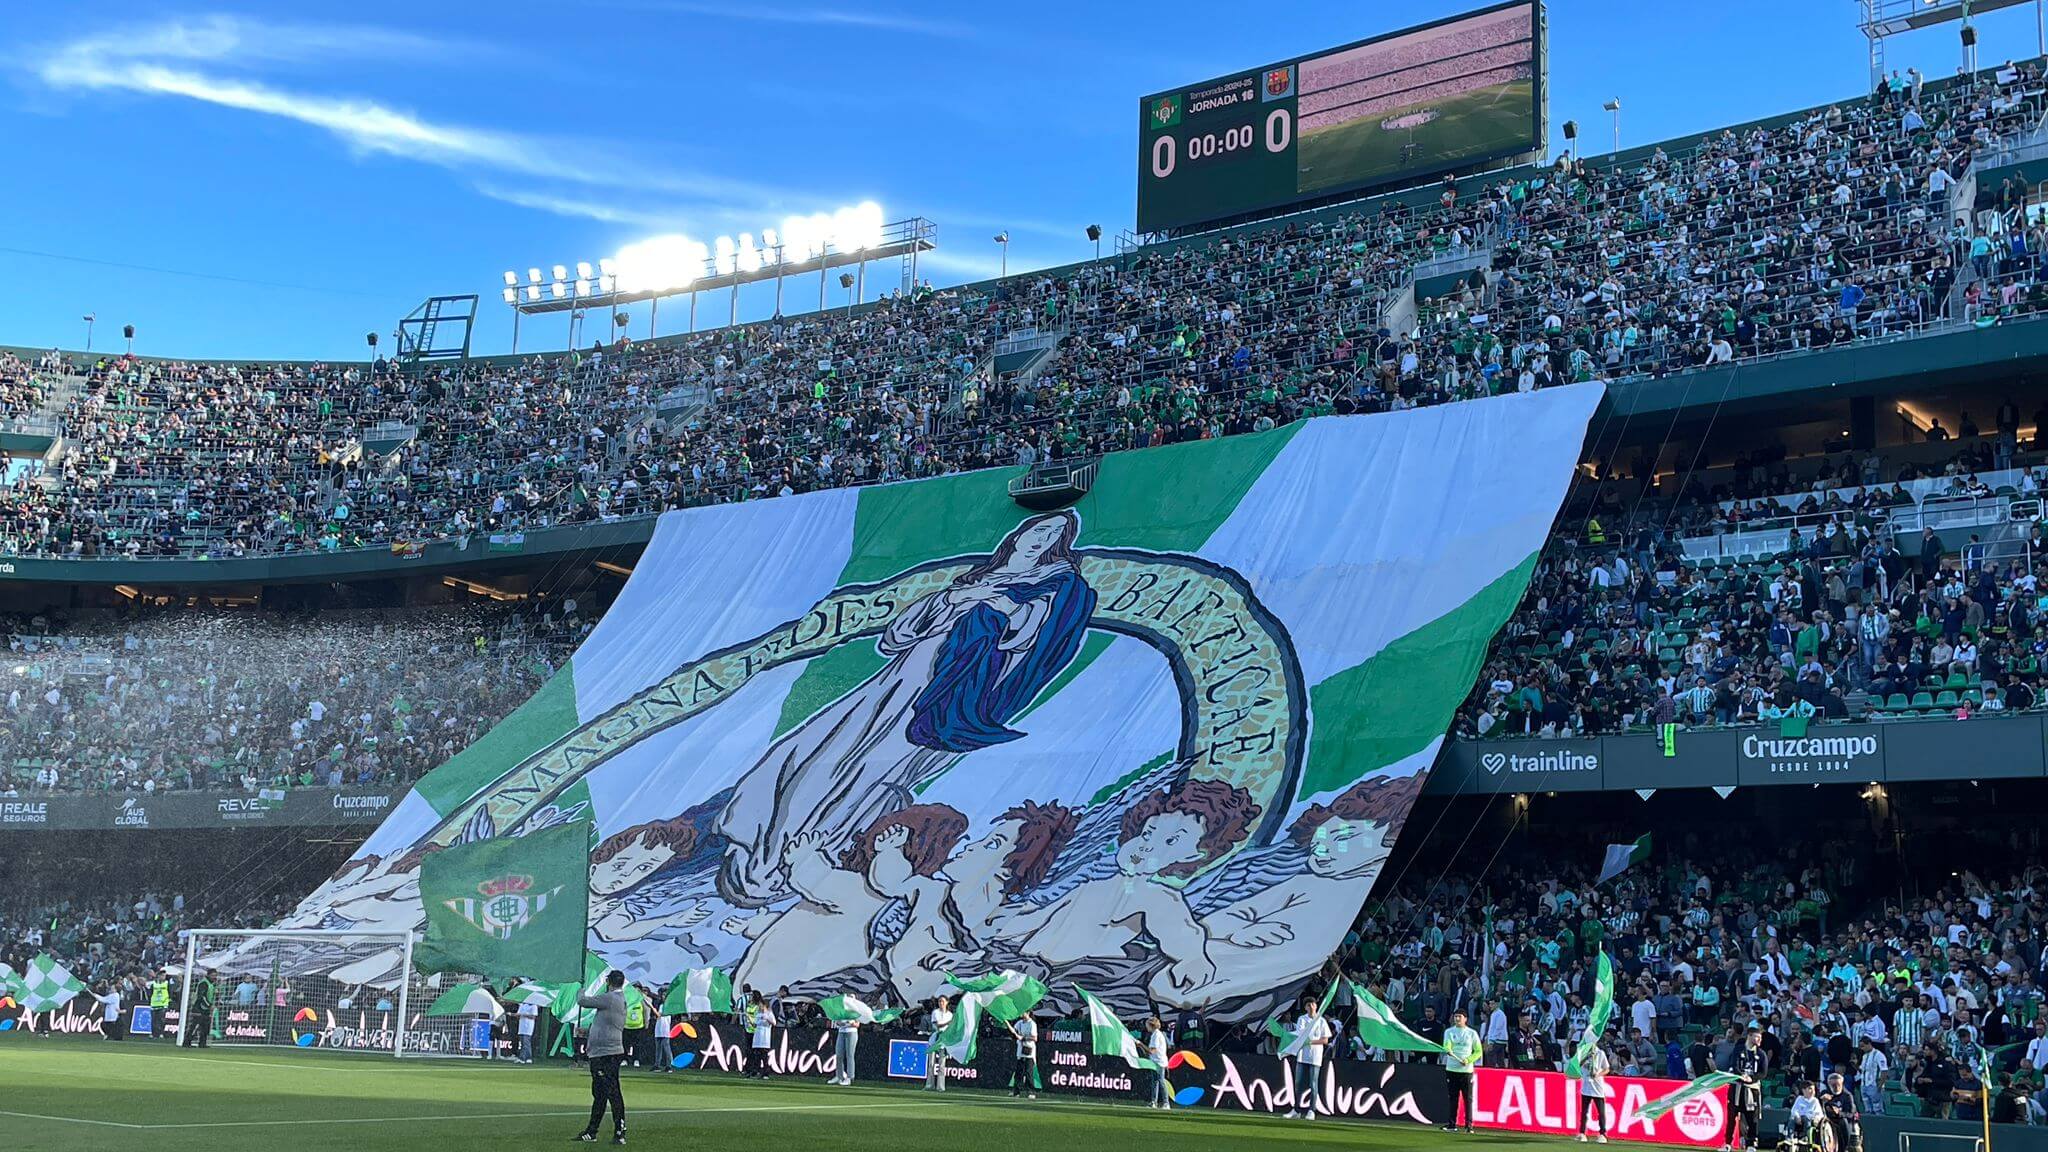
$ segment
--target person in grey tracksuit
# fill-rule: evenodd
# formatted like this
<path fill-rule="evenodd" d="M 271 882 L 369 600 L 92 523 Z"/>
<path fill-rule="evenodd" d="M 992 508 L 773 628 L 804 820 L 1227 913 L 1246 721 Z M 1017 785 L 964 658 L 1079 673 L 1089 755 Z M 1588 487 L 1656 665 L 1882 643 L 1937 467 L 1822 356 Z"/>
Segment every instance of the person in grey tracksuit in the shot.
<path fill-rule="evenodd" d="M 624 1145 L 626 1141 L 626 1112 L 618 1073 L 624 1052 L 624 1031 L 626 1008 L 623 992 L 625 975 L 614 969 L 606 974 L 604 991 L 580 994 L 577 999 L 579 1006 L 595 1011 L 588 1035 L 587 1050 L 591 1081 L 592 1106 L 588 1126 L 574 1140 L 581 1142 L 595 1142 L 608 1104 L 614 1119 L 613 1145 Z"/>

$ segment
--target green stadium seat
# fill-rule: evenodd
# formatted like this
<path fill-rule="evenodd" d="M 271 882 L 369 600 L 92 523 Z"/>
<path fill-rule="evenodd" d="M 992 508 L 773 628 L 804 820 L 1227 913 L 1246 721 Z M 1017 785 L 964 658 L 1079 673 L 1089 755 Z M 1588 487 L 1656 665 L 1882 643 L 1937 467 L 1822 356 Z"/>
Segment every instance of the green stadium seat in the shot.
<path fill-rule="evenodd" d="M 1968 686 L 1968 677 L 1960 671 L 1951 671 L 1945 682 L 1945 687 L 1952 689 L 1960 689 Z"/>
<path fill-rule="evenodd" d="M 1913 694 L 1909 705 L 1914 709 L 1923 711 L 1932 710 L 1935 706 L 1935 701 L 1931 694 L 1925 691 L 1921 691 Z"/>
<path fill-rule="evenodd" d="M 1940 709 L 1951 709 L 1957 707 L 1960 701 L 1957 693 L 1949 690 L 1943 690 L 1934 700 L 1935 706 Z"/>
<path fill-rule="evenodd" d="M 1901 693 L 1894 693 L 1885 699 L 1883 706 L 1885 710 L 1893 712 L 1902 712 L 1908 710 L 1911 706 L 1908 697 Z"/>

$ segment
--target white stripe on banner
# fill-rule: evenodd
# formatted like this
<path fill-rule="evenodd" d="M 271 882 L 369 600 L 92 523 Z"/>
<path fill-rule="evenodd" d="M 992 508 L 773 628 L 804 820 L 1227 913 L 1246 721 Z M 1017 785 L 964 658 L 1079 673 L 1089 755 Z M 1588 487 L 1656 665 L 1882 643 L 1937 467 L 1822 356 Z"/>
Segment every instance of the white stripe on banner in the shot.
<path fill-rule="evenodd" d="M 833 590 L 850 554 L 859 490 L 852 488 L 666 513 L 631 578 L 574 659 L 578 717 L 586 722 L 694 658 L 759 635 L 800 615 Z M 762 578 L 763 564 L 773 564 L 773 579 Z"/>

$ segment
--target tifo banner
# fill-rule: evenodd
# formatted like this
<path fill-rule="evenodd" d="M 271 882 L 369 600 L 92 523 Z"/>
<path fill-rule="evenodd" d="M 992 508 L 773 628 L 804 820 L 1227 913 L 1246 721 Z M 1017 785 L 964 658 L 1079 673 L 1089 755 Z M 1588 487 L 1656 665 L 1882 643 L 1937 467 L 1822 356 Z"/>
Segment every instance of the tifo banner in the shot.
<path fill-rule="evenodd" d="M 420 859 L 454 846 L 592 818 L 590 944 L 603 958 L 654 984 L 689 968 L 724 967 L 738 986 L 916 1004 L 939 994 L 946 974 L 1016 969 L 1052 985 L 1062 1005 L 1077 982 L 1128 1016 L 1151 1004 L 1206 1005 L 1223 1020 L 1263 1014 L 1322 964 L 1366 897 L 1494 632 L 1515 606 L 1567 488 L 1599 387 L 1586 385 L 1378 416 L 1320 418 L 1257 434 L 1107 456 L 1088 495 L 1070 508 L 1033 515 L 1008 498 L 1014 468 L 667 514 L 621 595 L 568 667 L 484 739 L 423 780 L 345 868 L 306 900 L 287 926 L 418 929 Z M 390 981 L 396 972 L 354 963 L 336 979 Z"/>
<path fill-rule="evenodd" d="M 1554 1072 L 1482 1067 L 1476 1070 L 1476 1126 L 1562 1136 L 1577 1133 L 1581 1101 L 1578 1078 Z M 1640 1114 L 1643 1105 L 1684 1086 L 1685 1080 L 1609 1076 L 1609 1139 L 1705 1147 L 1720 1146 L 1726 1131 L 1726 1087 L 1684 1102 L 1672 1111 L 1651 1119 Z"/>

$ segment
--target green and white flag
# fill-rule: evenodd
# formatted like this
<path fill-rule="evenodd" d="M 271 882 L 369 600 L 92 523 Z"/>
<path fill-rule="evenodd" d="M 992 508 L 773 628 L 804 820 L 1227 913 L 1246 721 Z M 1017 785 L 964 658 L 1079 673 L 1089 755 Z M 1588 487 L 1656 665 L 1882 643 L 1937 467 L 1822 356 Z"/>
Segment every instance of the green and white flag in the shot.
<path fill-rule="evenodd" d="M 426 917 L 426 933 L 414 952 L 414 967 L 422 973 L 455 972 L 502 978 L 527 977 L 544 981 L 574 980 L 584 952 L 588 898 L 589 823 L 571 822 L 524 835 L 493 838 L 460 845 L 425 857 L 419 887 Z"/>
<path fill-rule="evenodd" d="M 1014 970 L 1005 970 L 963 980 L 950 972 L 946 978 L 948 983 L 960 991 L 959 1000 L 973 999 L 984 1014 L 1005 1022 L 1013 1021 L 1033 1010 L 1049 991 L 1043 983 L 1028 975 Z"/>
<path fill-rule="evenodd" d="M 1637 1109 L 1637 1114 L 1646 1120 L 1653 1120 L 1671 1111 L 1688 1100 L 1710 1094 L 1724 1086 L 1740 1082 L 1741 1077 L 1733 1073 L 1715 1071 L 1694 1079 L 1671 1092 L 1647 1102 Z"/>
<path fill-rule="evenodd" d="M 0 961 L 0 996 L 12 996 L 18 999 L 25 989 L 25 983 L 21 977 L 11 965 Z"/>
<path fill-rule="evenodd" d="M 859 1024 L 883 1024 L 891 1022 L 903 1015 L 904 1009 L 898 1008 L 874 1009 L 857 997 L 850 995 L 839 995 L 819 1001 L 819 1009 L 833 1022 L 853 1021 Z"/>
<path fill-rule="evenodd" d="M 1368 1045 L 1387 1051 L 1408 1051 L 1447 1054 L 1448 1049 L 1417 1034 L 1398 1018 L 1393 1009 L 1360 984 L 1353 981 L 1351 985 L 1358 1012 L 1358 1033 Z"/>
<path fill-rule="evenodd" d="M 595 1017 L 595 1011 L 581 1006 L 578 1001 L 579 995 L 596 995 L 607 990 L 605 978 L 612 967 L 596 952 L 585 952 L 584 977 L 581 982 L 566 982 L 554 985 L 555 995 L 551 1008 L 556 1018 L 579 1027 L 588 1027 Z M 624 1003 L 629 1010 L 637 1004 L 645 1004 L 645 999 L 636 987 L 629 983 L 622 990 Z"/>
<path fill-rule="evenodd" d="M 638 978 L 669 980 L 726 922 L 699 927 L 711 871 L 724 905 L 782 908 L 796 870 L 860 884 L 852 833 L 908 804 L 921 810 L 901 853 L 1019 908 L 1087 897 L 1073 863 L 1113 858 L 1139 804 L 1214 826 L 1144 879 L 1173 895 L 1202 891 L 1218 920 L 1244 921 L 1263 890 L 1299 893 L 1246 944 L 1220 944 L 1206 966 L 1146 933 L 1144 963 L 1126 964 L 1123 936 L 1083 917 L 1058 917 L 1031 938 L 1036 953 L 1112 961 L 1094 991 L 1116 1004 L 1142 1002 L 1152 976 L 1165 969 L 1219 1015 L 1314 978 L 1356 917 L 1497 631 L 1521 599 L 1567 490 L 1603 387 L 1588 383 L 1376 415 L 1315 417 L 1262 432 L 1105 455 L 1087 494 L 1059 511 L 1030 513 L 1009 497 L 1020 468 L 1000 468 L 667 512 L 612 605 L 572 658 L 510 716 L 419 782 L 345 867 L 282 926 L 315 927 L 338 914 L 400 928 L 417 912 L 398 864 L 590 817 L 591 944 Z M 772 940 L 779 985 L 830 980 L 827 916 L 814 929 L 785 918 Z M 723 934 L 719 961 L 737 972 L 749 939 Z M 939 947 L 905 964 L 944 970 Z"/>
<path fill-rule="evenodd" d="M 975 1057 L 982 1013 L 981 1003 L 977 996 L 966 995 L 954 1007 L 952 1020 L 934 1036 L 933 1042 L 946 1051 L 950 1062 L 959 1065 L 969 1065 Z"/>
<path fill-rule="evenodd" d="M 1574 1051 L 1566 1063 L 1566 1072 L 1574 1076 L 1580 1075 L 1580 1063 L 1590 1055 L 1604 1034 L 1614 1006 L 1614 975 L 1611 960 L 1603 949 L 1598 955 L 1595 977 L 1595 992 L 1587 1023 L 1580 1036 Z"/>
<path fill-rule="evenodd" d="M 556 994 L 554 989 L 539 983 L 529 981 L 522 983 L 507 991 L 501 998 L 506 1004 L 521 1005 L 530 1001 L 545 1005 L 552 1003 Z"/>
<path fill-rule="evenodd" d="M 41 954 L 31 960 L 22 978 L 23 990 L 18 998 L 23 1008 L 31 1012 L 40 1012 L 62 1007 L 83 991 L 84 987 L 66 967 L 47 954 Z"/>
<path fill-rule="evenodd" d="M 1090 1027 L 1092 1052 L 1097 1055 L 1115 1056 L 1121 1058 L 1131 1067 L 1142 1070 L 1159 1071 L 1159 1065 L 1144 1054 L 1144 1050 L 1137 1037 L 1127 1029 L 1110 1009 L 1095 997 L 1076 984 L 1075 988 L 1085 1003 Z"/>
<path fill-rule="evenodd" d="M 1646 833 L 1632 843 L 1606 845 L 1602 866 L 1595 884 L 1600 885 L 1614 878 L 1630 867 L 1648 858 L 1651 850 L 1651 833 Z"/>
<path fill-rule="evenodd" d="M 670 988 L 660 1009 L 664 1014 L 727 1014 L 733 1010 L 733 990 L 729 974 L 721 968 L 688 969 Z"/>

